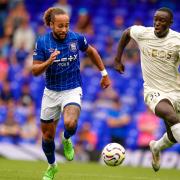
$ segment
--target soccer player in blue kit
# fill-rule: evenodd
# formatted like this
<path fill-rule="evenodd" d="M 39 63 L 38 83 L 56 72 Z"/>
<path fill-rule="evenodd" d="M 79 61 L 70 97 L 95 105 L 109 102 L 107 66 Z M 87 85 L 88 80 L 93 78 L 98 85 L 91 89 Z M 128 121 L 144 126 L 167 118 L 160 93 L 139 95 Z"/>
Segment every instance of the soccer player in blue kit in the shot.
<path fill-rule="evenodd" d="M 78 117 L 79 117 L 81 108 L 82 85 L 80 73 L 80 68 L 79 51 L 86 52 L 86 53 L 97 67 L 101 73 L 102 77 L 100 84 L 103 89 L 108 87 L 111 83 L 110 79 L 97 50 L 88 44 L 84 36 L 69 30 L 69 16 L 62 9 L 56 8 L 50 8 L 45 11 L 43 19 L 46 25 L 51 28 L 52 31 L 38 38 L 34 51 L 33 60 L 32 72 L 35 77 L 45 72 L 45 80 L 46 80 L 44 92 L 42 100 L 41 111 L 41 116 L 42 144 L 42 148 L 47 158 L 49 166 L 43 176 L 43 180 L 52 180 L 55 174 L 58 170 L 55 158 L 55 146 L 54 139 L 56 131 L 56 127 L 61 113 L 63 114 L 65 130 L 62 136 L 62 142 L 64 149 L 64 154 L 67 160 L 71 161 L 74 157 L 74 152 L 73 145 L 70 138 L 72 136 L 76 133 Z"/>

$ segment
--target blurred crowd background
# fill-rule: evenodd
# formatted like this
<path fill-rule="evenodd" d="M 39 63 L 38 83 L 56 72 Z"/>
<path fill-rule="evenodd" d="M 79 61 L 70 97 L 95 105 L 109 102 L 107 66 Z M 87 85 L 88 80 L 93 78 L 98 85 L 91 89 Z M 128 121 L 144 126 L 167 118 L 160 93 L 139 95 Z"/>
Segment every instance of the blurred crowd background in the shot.
<path fill-rule="evenodd" d="M 178 1 L 158 0 L 84 0 L 38 0 L 34 1 L 28 0 L 0 0 L 0 142 L 6 142 L 15 144 L 24 143 L 36 144 L 40 146 L 41 140 L 41 136 L 39 128 L 39 121 L 41 100 L 44 87 L 44 76 L 33 77 L 31 73 L 32 55 L 35 42 L 37 37 L 49 31 L 43 24 L 42 17 L 45 10 L 51 6 L 63 8 L 69 15 L 71 19 L 70 28 L 75 31 L 84 34 L 90 44 L 97 48 L 103 60 L 109 74 L 113 82 L 112 87 L 105 90 L 100 89 L 100 74 L 85 55 L 81 53 L 81 69 L 83 84 L 83 97 L 82 110 L 79 122 L 77 133 L 73 138 L 76 150 L 76 158 L 80 160 L 85 160 L 89 159 L 94 160 L 105 145 L 110 142 L 117 142 L 130 149 L 140 149 L 144 150 L 148 149 L 148 144 L 151 139 L 157 139 L 164 133 L 165 129 L 163 121 L 155 116 L 145 105 L 143 98 L 143 83 L 140 64 L 139 52 L 135 42 L 131 41 L 125 51 L 123 58 L 125 60 L 126 70 L 124 75 L 119 75 L 113 68 L 113 62 L 118 42 L 124 29 L 135 24 L 149 26 L 153 26 L 153 15 L 156 9 L 165 6 L 171 8 L 174 14 L 174 22 L 172 29 L 180 31 L 180 6 L 177 6 Z M 60 137 L 63 127 L 63 120 L 61 119 L 59 123 L 56 140 L 57 146 L 57 151 L 61 152 Z M 180 146 L 176 145 L 169 150 L 180 152 Z"/>

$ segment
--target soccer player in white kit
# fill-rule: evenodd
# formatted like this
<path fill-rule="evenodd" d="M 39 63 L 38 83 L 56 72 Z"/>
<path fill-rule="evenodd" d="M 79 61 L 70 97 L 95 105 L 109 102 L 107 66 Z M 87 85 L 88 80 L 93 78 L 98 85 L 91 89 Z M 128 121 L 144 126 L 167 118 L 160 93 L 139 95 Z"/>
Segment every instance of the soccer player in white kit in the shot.
<path fill-rule="evenodd" d="M 173 22 L 173 14 L 170 9 L 164 7 L 157 10 L 154 15 L 154 27 L 134 26 L 126 29 L 123 33 L 120 41 L 118 45 L 117 53 L 115 59 L 115 63 L 114 68 L 120 73 L 124 73 L 125 68 L 122 61 L 122 57 L 123 51 L 126 46 L 132 37 L 136 41 L 138 45 L 140 50 L 141 60 L 141 65 L 144 82 L 144 98 L 145 102 L 156 115 L 164 120 L 166 127 L 167 131 L 159 140 L 155 141 L 151 141 L 149 145 L 152 153 L 152 166 L 155 171 L 158 171 L 160 168 L 160 151 L 169 147 L 176 143 L 180 143 L 180 75 L 178 69 L 180 62 L 180 33 L 173 31 L 170 27 Z"/>

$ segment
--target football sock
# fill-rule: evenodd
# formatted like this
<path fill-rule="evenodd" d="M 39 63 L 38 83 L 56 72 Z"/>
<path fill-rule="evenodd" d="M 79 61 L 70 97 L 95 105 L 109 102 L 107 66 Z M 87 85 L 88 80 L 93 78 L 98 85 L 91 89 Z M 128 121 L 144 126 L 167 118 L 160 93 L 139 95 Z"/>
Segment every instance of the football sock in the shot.
<path fill-rule="evenodd" d="M 57 164 L 56 160 L 54 163 L 50 164 L 49 165 L 53 167 L 57 165 Z"/>
<path fill-rule="evenodd" d="M 160 151 L 172 146 L 174 143 L 169 140 L 167 133 L 165 133 L 158 141 L 154 141 L 156 142 L 155 145 L 155 149 L 159 150 Z"/>
<path fill-rule="evenodd" d="M 65 128 L 64 134 L 64 138 L 67 139 L 68 139 L 76 133 L 77 127 L 77 126 L 72 130 L 68 130 Z"/>
<path fill-rule="evenodd" d="M 54 164 L 55 162 L 55 145 L 54 141 L 48 141 L 42 140 L 42 148 L 45 154 L 49 164 Z"/>
<path fill-rule="evenodd" d="M 174 137 L 179 144 L 180 142 L 180 123 L 178 123 L 176 124 L 172 126 L 171 125 L 171 130 Z"/>

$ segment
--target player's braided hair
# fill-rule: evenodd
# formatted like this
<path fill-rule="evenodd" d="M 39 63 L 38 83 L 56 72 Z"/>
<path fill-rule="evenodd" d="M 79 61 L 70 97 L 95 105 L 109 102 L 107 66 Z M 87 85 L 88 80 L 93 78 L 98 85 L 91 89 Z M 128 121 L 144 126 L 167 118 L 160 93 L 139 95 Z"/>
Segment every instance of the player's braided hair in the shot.
<path fill-rule="evenodd" d="M 44 14 L 43 18 L 45 25 L 50 26 L 50 22 L 53 22 L 55 17 L 55 15 L 63 14 L 67 14 L 65 11 L 59 8 L 55 8 L 53 7 L 48 9 L 47 9 Z"/>

